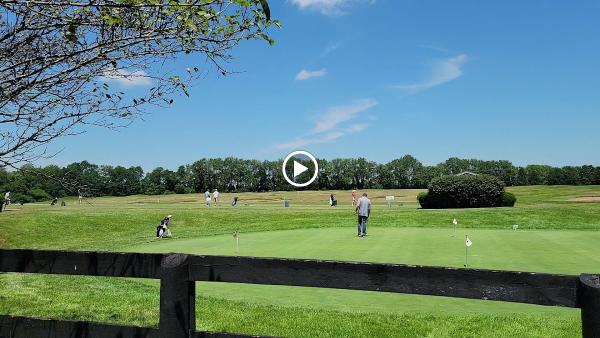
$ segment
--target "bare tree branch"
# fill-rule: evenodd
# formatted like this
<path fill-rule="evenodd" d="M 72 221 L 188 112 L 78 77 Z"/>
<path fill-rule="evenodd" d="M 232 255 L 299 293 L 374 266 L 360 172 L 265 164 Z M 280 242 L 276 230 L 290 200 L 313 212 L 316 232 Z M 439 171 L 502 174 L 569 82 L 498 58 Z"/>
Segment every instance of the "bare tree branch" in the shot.
<path fill-rule="evenodd" d="M 13 167 L 46 155 L 46 145 L 60 137 L 85 132 L 85 126 L 99 126 L 109 128 L 120 128 L 146 113 L 149 107 L 162 107 L 170 105 L 176 92 L 188 94 L 187 86 L 202 75 L 198 66 L 183 69 L 164 67 L 183 54 L 199 54 L 222 75 L 231 73 L 225 66 L 231 59 L 230 51 L 243 40 L 254 39 L 272 41 L 265 32 L 273 24 L 279 26 L 278 22 L 270 20 L 270 14 L 266 0 L 239 1 L 235 0 L 158 1 L 152 2 L 137 0 L 42 1 L 16 0 L 12 1 L 0 1 L 0 167 L 9 166 Z M 114 82 L 141 82 L 150 87 L 143 95 L 135 96 L 118 89 Z"/>

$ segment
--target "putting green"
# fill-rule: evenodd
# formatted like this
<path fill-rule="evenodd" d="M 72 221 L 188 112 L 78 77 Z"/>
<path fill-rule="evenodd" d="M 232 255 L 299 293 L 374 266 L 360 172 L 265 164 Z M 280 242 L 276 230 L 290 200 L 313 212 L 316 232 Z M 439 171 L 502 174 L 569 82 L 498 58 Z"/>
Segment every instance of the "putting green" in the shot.
<path fill-rule="evenodd" d="M 597 250 L 600 239 L 600 231 L 532 231 L 456 229 L 396 228 L 372 227 L 369 231 L 369 238 L 356 238 L 355 229 L 349 228 L 326 228 L 248 233 L 239 233 L 239 250 L 236 249 L 235 240 L 231 234 L 187 239 L 176 239 L 177 229 L 173 229 L 176 238 L 157 240 L 141 245 L 131 247 L 130 251 L 145 252 L 179 252 L 195 254 L 303 258 L 429 265 L 462 267 L 465 259 L 465 235 L 468 235 L 474 244 L 468 249 L 468 267 L 479 268 L 575 274 L 586 272 L 596 272 L 600 270 L 600 257 Z"/>
<path fill-rule="evenodd" d="M 368 238 L 357 238 L 352 227 L 242 233 L 239 236 L 239 251 L 236 252 L 235 238 L 230 234 L 187 239 L 171 239 L 155 240 L 143 245 L 131 247 L 130 251 L 145 252 L 182 252 L 195 254 L 232 255 L 347 260 L 463 267 L 465 251 L 464 236 L 468 234 L 473 243 L 468 252 L 470 266 L 480 268 L 533 271 L 576 274 L 586 271 L 598 271 L 600 266 L 600 255 L 593 255 L 600 239 L 600 232 L 574 231 L 534 231 L 451 229 L 397 228 L 371 227 Z M 344 290 L 278 286 L 219 283 L 197 283 L 198 293 L 222 299 L 239 300 L 249 303 L 324 309 L 355 312 L 405 313 L 409 312 L 438 313 L 560 313 L 578 318 L 578 310 L 522 304 L 439 297 Z"/>

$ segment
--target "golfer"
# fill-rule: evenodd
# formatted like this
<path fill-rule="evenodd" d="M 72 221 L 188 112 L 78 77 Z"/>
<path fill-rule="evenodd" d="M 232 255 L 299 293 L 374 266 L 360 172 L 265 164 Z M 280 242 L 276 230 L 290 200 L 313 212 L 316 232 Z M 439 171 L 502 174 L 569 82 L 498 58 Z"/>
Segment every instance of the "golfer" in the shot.
<path fill-rule="evenodd" d="M 356 197 L 357 195 L 356 190 L 353 190 L 352 193 L 352 206 L 356 206 Z"/>
<path fill-rule="evenodd" d="M 217 189 L 215 189 L 213 193 L 213 197 L 215 205 L 215 207 L 218 203 L 219 193 Z"/>
<path fill-rule="evenodd" d="M 164 237 L 172 237 L 171 230 L 170 232 L 169 226 L 169 222 L 172 217 L 173 216 L 169 214 L 164 217 L 161 221 L 157 228 L 157 231 L 156 236 L 161 239 Z"/>
<path fill-rule="evenodd" d="M 358 237 L 367 237 L 367 222 L 370 215 L 371 209 L 371 201 L 367 198 L 367 193 L 363 193 L 362 197 L 358 199 L 357 205 L 355 210 L 358 216 Z"/>
<path fill-rule="evenodd" d="M 205 199 L 207 207 L 210 207 L 211 200 L 211 196 L 209 190 L 207 189 L 204 194 L 205 195 Z"/>

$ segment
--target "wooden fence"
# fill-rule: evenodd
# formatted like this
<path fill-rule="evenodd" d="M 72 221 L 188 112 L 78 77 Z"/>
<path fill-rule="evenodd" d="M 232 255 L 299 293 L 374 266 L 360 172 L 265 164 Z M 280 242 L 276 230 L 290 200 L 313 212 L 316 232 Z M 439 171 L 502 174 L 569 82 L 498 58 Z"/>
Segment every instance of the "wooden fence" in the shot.
<path fill-rule="evenodd" d="M 38 319 L 8 316 L 0 316 L 0 338 L 15 337 L 95 337 L 144 338 L 235 337 L 239 334 L 199 332 L 195 330 L 195 281 L 206 281 L 350 289 L 502 301 L 577 308 L 581 308 L 582 332 L 584 338 L 600 338 L 600 278 L 596 275 L 584 274 L 580 276 L 519 272 L 404 265 L 292 259 L 216 256 L 199 256 L 180 254 L 154 254 L 0 249 L 0 272 L 10 272 L 125 277 L 160 279 L 160 316 L 158 328 L 135 327 L 86 322 Z"/>

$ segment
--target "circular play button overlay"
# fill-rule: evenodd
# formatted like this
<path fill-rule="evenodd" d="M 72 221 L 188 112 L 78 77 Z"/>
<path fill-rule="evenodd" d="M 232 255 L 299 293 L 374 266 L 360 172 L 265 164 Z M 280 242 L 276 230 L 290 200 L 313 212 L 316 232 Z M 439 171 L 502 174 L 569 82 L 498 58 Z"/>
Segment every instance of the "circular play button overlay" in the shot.
<path fill-rule="evenodd" d="M 282 172 L 286 181 L 290 184 L 296 187 L 305 187 L 314 182 L 318 174 L 318 163 L 315 157 L 307 151 L 294 151 L 286 156 L 283 162 L 282 168 Z M 309 175 L 311 171 L 313 175 Z"/>

